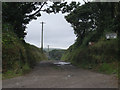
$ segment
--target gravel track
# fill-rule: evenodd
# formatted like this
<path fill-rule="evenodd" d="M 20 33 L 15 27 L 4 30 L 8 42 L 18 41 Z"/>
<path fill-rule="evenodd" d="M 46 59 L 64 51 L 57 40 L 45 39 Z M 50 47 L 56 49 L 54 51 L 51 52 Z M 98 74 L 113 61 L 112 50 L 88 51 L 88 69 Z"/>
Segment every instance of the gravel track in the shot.
<path fill-rule="evenodd" d="M 23 76 L 17 77 L 10 79 L 3 80 L 3 88 L 117 88 L 118 86 L 118 82 L 115 76 L 113 75 L 107 75 L 94 72 L 91 72 L 91 71 L 78 68 L 75 67 L 71 65 L 56 66 L 52 63 L 55 61 L 43 61 L 36 65 L 36 66 L 31 72 Z"/>

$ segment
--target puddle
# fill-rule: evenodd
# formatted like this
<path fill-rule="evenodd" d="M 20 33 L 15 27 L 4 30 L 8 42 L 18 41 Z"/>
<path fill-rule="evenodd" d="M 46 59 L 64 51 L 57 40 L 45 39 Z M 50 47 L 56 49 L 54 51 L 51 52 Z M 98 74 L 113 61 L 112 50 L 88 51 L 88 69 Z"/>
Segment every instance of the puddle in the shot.
<path fill-rule="evenodd" d="M 62 65 L 70 65 L 72 63 L 68 62 L 61 62 L 63 61 L 52 63 L 59 66 Z"/>

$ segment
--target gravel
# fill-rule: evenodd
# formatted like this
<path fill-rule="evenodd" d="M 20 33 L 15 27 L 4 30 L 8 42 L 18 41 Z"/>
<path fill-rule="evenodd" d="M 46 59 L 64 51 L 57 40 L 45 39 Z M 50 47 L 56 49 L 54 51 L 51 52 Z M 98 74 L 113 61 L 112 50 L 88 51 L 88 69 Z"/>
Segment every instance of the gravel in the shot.
<path fill-rule="evenodd" d="M 68 65 L 56 66 L 52 63 L 54 63 L 57 61 L 43 61 L 36 65 L 36 66 L 31 72 L 23 76 L 13 78 L 9 79 L 3 80 L 3 88 L 117 88 L 118 86 L 118 81 L 114 75 L 107 75 L 94 72 L 91 72 L 91 71 L 78 68 L 72 65 Z"/>

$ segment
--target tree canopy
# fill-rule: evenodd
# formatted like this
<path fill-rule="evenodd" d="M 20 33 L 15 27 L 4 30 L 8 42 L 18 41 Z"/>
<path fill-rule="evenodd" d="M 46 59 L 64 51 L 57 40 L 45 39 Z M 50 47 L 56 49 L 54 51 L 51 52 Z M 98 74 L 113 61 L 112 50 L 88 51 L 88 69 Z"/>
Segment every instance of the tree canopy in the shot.
<path fill-rule="evenodd" d="M 43 2 L 36 3 L 35 1 L 35 3 L 29 2 L 11 2 L 13 3 L 9 2 L 9 3 L 7 2 L 6 4 L 6 2 L 2 4 L 3 10 L 2 9 L 3 13 L 2 15 L 3 23 L 8 23 L 12 25 L 14 29 L 14 31 L 17 35 L 19 38 L 24 38 L 25 34 L 26 36 L 25 30 L 26 26 L 31 20 L 36 19 L 37 19 L 37 17 L 41 16 L 40 12 L 42 8 L 46 3 L 46 2 L 41 3 Z"/>
<path fill-rule="evenodd" d="M 117 12 L 119 12 L 120 8 L 118 11 L 118 5 L 120 5 L 120 3 L 114 2 L 115 3 L 108 2 L 104 3 L 102 2 L 96 3 L 98 2 L 89 2 L 85 4 L 81 6 L 80 6 L 74 10 L 68 15 L 65 17 L 67 21 L 71 24 L 74 29 L 74 31 L 77 37 L 78 37 L 79 43 L 80 44 L 81 44 L 85 36 L 89 33 L 93 31 L 97 31 L 96 35 L 96 39 L 97 39 L 101 36 L 103 32 L 112 31 L 117 32 L 117 27 L 115 27 L 119 24 L 116 25 L 117 17 L 119 16 L 116 16 Z"/>
<path fill-rule="evenodd" d="M 20 39 L 21 37 L 23 40 L 26 34 L 25 30 L 26 26 L 31 20 L 36 19 L 41 16 L 41 12 L 39 11 L 43 11 L 49 13 L 49 14 L 55 12 L 53 13 L 58 13 L 60 12 L 65 13 L 69 13 L 66 17 L 65 15 L 66 20 L 71 24 L 77 37 L 78 37 L 81 42 L 80 42 L 81 44 L 83 39 L 89 32 L 97 30 L 99 34 L 98 36 L 104 31 L 103 27 L 106 27 L 106 30 L 110 29 L 116 31 L 119 25 L 118 24 L 117 18 L 118 20 L 120 15 L 119 12 L 120 8 L 120 3 L 114 3 L 108 2 L 104 3 L 100 2 L 99 3 L 95 2 L 93 3 L 89 2 L 85 2 L 85 4 L 81 5 L 79 4 L 81 3 L 72 2 L 69 4 L 67 4 L 67 2 L 60 3 L 62 2 L 54 2 L 53 5 L 49 6 L 47 4 L 47 2 L 38 2 L 40 3 L 34 2 L 17 2 L 9 3 L 4 2 L 2 5 L 3 9 L 3 16 L 2 14 L 3 23 L 8 23 L 12 25 L 14 29 L 14 31 Z M 49 7 L 43 9 L 43 6 L 46 5 Z"/>
<path fill-rule="evenodd" d="M 24 38 L 26 34 L 25 30 L 26 26 L 31 20 L 36 19 L 41 16 L 41 11 L 42 11 L 49 13 L 53 13 L 51 12 L 58 13 L 60 11 L 64 12 L 62 13 L 69 12 L 73 9 L 77 7 L 79 4 L 77 6 L 75 2 L 73 2 L 69 5 L 68 6 L 66 2 L 62 3 L 58 2 L 54 2 L 52 6 L 48 6 L 47 3 L 48 2 L 4 2 L 2 5 L 2 11 L 3 11 L 2 15 L 3 23 L 8 23 L 12 25 L 14 29 L 14 31 L 17 35 L 18 37 L 22 39 Z M 47 8 L 43 8 L 44 5 L 47 5 Z"/>

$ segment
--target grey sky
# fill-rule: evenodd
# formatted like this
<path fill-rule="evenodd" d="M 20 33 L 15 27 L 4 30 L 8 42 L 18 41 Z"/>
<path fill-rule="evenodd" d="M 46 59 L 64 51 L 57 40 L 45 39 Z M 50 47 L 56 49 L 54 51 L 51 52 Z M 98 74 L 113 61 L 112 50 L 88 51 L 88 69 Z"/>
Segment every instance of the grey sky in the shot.
<path fill-rule="evenodd" d="M 44 27 L 44 47 L 47 47 L 47 45 L 50 45 L 50 47 L 55 48 L 67 48 L 74 43 L 76 36 L 75 38 L 74 32 L 70 24 L 65 20 L 63 15 L 61 13 L 57 14 L 52 14 L 42 13 L 42 16 L 36 20 L 31 21 L 29 25 L 27 25 L 28 28 L 26 29 L 28 33 L 26 37 L 26 42 L 27 42 L 36 46 L 39 47 L 41 46 L 41 26 L 40 22 L 43 21 L 45 22 Z"/>
<path fill-rule="evenodd" d="M 64 15 L 61 14 L 63 13 L 51 14 L 43 13 L 41 14 L 43 15 L 36 20 L 32 20 L 27 26 L 27 30 L 26 28 L 27 34 L 25 38 L 25 41 L 28 43 L 32 44 L 38 47 L 41 47 L 41 27 L 42 27 L 40 23 L 42 21 L 44 21 L 45 22 L 44 27 L 44 48 L 47 48 L 47 45 L 50 45 L 50 48 L 59 48 L 66 49 L 70 46 L 75 42 L 76 37 L 74 33 L 74 31 L 70 24 L 65 20 Z"/>

